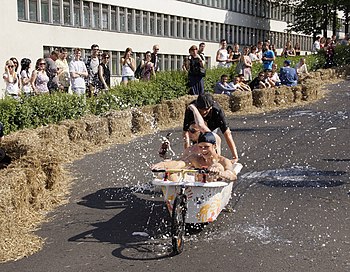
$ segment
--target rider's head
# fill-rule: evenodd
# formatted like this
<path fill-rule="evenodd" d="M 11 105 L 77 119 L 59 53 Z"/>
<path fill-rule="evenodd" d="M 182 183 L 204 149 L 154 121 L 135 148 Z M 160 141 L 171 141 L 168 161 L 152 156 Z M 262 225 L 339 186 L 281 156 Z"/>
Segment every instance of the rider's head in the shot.
<path fill-rule="evenodd" d="M 203 117 L 207 116 L 211 110 L 214 103 L 213 96 L 209 93 L 205 93 L 200 95 L 199 95 L 196 101 L 196 106 L 200 113 Z"/>
<path fill-rule="evenodd" d="M 206 133 L 201 133 L 198 138 L 198 145 L 200 148 L 201 152 L 204 157 L 209 156 L 209 157 L 214 155 L 215 153 L 216 155 L 216 139 L 213 133 L 211 132 L 204 132 Z"/>

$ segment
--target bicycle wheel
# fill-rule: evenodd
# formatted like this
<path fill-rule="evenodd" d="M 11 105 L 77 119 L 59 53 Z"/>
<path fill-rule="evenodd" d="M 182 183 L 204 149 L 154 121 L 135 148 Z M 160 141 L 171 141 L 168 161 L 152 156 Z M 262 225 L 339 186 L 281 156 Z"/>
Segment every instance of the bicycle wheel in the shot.
<path fill-rule="evenodd" d="M 185 220 L 187 209 L 187 203 L 186 205 L 187 200 L 185 195 L 178 195 L 175 199 L 172 214 L 172 229 L 171 227 L 172 240 L 173 252 L 176 254 L 180 254 L 183 250 L 184 246 L 185 224 Z"/>

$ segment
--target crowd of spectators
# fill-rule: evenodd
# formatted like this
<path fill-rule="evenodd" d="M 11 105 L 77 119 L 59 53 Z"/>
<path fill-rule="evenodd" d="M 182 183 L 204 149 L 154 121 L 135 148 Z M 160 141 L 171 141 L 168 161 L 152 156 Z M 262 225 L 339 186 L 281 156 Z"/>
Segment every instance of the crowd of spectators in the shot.
<path fill-rule="evenodd" d="M 93 96 L 109 90 L 111 85 L 111 75 L 108 62 L 110 57 L 108 53 L 101 53 L 97 44 L 92 44 L 90 55 L 83 60 L 81 58 L 81 49 L 74 48 L 74 58 L 69 64 L 67 60 L 68 51 L 65 47 L 52 51 L 47 58 L 39 58 L 35 63 L 34 69 L 32 69 L 32 61 L 25 57 L 20 62 L 14 57 L 6 61 L 3 77 L 6 84 L 6 95 L 17 98 L 22 94 L 27 96 L 45 94 L 57 92 L 74 93 L 81 95 Z M 249 91 L 258 88 L 267 88 L 281 85 L 294 86 L 299 78 L 308 74 L 305 58 L 301 58 L 299 62 L 294 68 L 290 67 L 291 63 L 287 57 L 301 56 L 301 47 L 298 42 L 293 46 L 291 42 L 287 41 L 279 56 L 287 58 L 283 66 L 278 73 L 274 62 L 277 55 L 277 51 L 274 44 L 270 44 L 270 40 L 260 41 L 250 47 L 245 46 L 240 50 L 239 44 L 235 43 L 228 45 L 227 41 L 222 39 L 216 54 L 217 67 L 234 67 L 235 75 L 230 83 L 229 77 L 224 73 L 215 86 L 214 93 L 223 93 L 229 95 L 236 90 Z M 159 45 L 155 44 L 152 49 L 144 54 L 144 59 L 138 61 L 133 58 L 133 52 L 131 48 L 127 48 L 120 60 L 122 71 L 122 84 L 127 84 L 137 79 L 144 81 L 148 81 L 156 77 L 156 73 L 159 68 Z M 185 57 L 182 69 L 188 73 L 188 82 L 189 94 L 195 95 L 204 94 L 204 81 L 206 73 L 205 43 L 201 42 L 199 46 L 193 45 L 189 48 L 189 55 Z M 334 49 L 338 44 L 345 45 L 350 44 L 350 37 L 347 33 L 342 41 L 337 41 L 334 34 L 330 39 L 318 36 L 314 42 L 312 52 L 315 53 L 321 50 L 325 50 L 326 58 L 325 68 L 334 66 Z M 252 78 L 252 67 L 257 63 L 262 63 L 263 69 L 256 78 Z"/>
<path fill-rule="evenodd" d="M 111 75 L 108 62 L 110 57 L 108 53 L 101 52 L 97 44 L 91 45 L 91 53 L 83 61 L 81 55 L 82 51 L 79 47 L 74 49 L 74 57 L 68 64 L 68 50 L 65 48 L 54 49 L 48 57 L 36 59 L 35 66 L 32 70 L 32 61 L 27 58 L 23 58 L 20 63 L 14 56 L 6 61 L 3 76 L 6 85 L 5 94 L 16 99 L 22 94 L 26 96 L 48 94 L 57 92 L 72 93 L 80 95 L 94 96 L 102 92 L 109 91 L 111 84 Z M 140 62 L 140 67 L 136 67 L 136 63 L 132 56 L 132 49 L 128 47 L 120 61 L 122 68 L 122 83 L 125 84 L 134 80 L 136 68 L 140 68 L 140 80 L 146 81 L 157 75 L 155 73 L 158 69 L 159 59 L 158 57 L 159 45 L 154 45 L 152 54 L 149 50 L 145 54 L 145 59 Z"/>

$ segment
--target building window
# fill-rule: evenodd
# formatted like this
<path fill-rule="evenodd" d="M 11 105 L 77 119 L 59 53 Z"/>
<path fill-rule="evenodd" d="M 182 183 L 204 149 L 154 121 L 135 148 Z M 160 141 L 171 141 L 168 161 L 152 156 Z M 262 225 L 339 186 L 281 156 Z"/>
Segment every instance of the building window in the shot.
<path fill-rule="evenodd" d="M 25 13 L 26 7 L 26 1 L 24 0 L 18 0 L 17 3 L 18 15 L 18 19 L 26 20 L 27 19 L 26 16 L 26 11 Z"/>
<path fill-rule="evenodd" d="M 70 4 L 70 0 L 64 0 L 63 3 L 63 11 L 64 25 L 71 25 L 71 13 Z"/>
<path fill-rule="evenodd" d="M 175 36 L 175 21 L 174 16 L 171 16 L 170 19 L 170 36 L 173 37 Z"/>
<path fill-rule="evenodd" d="M 48 23 L 50 22 L 49 13 L 49 1 L 47 0 L 41 0 L 41 22 Z"/>
<path fill-rule="evenodd" d="M 30 21 L 36 21 L 38 20 L 37 15 L 37 0 L 30 0 L 29 3 L 29 17 Z"/>
<path fill-rule="evenodd" d="M 100 28 L 100 15 L 99 4 L 97 3 L 93 3 L 93 21 L 92 19 L 93 24 L 92 27 L 94 28 L 98 28 L 96 29 Z"/>
<path fill-rule="evenodd" d="M 127 30 L 125 31 L 130 32 L 134 32 L 133 29 L 133 24 L 132 11 L 133 10 L 129 9 L 127 11 Z"/>
<path fill-rule="evenodd" d="M 149 32 L 148 17 L 148 12 L 143 12 L 142 16 L 143 24 L 143 32 L 144 34 L 148 34 Z"/>
<path fill-rule="evenodd" d="M 74 26 L 81 27 L 81 19 L 80 4 L 80 0 L 74 0 Z"/>
<path fill-rule="evenodd" d="M 157 22 L 157 35 L 161 36 L 162 34 L 162 21 L 161 16 L 158 15 L 156 20 Z"/>
<path fill-rule="evenodd" d="M 60 5 L 59 0 L 52 0 L 52 5 L 53 19 L 53 23 L 55 24 L 59 24 L 61 23 L 60 18 L 61 18 L 60 13 Z"/>
<path fill-rule="evenodd" d="M 154 13 L 150 13 L 150 21 L 149 32 L 150 30 L 149 34 L 151 35 L 155 35 L 155 28 L 154 30 L 155 22 L 155 15 Z"/>
<path fill-rule="evenodd" d="M 116 31 L 117 29 L 117 18 L 116 13 L 117 15 L 116 7 L 112 6 L 111 9 L 111 30 Z"/>
<path fill-rule="evenodd" d="M 119 8 L 119 12 L 120 24 L 120 31 L 124 32 L 126 31 L 125 24 L 126 18 L 125 13 L 125 9 L 123 8 Z"/>
<path fill-rule="evenodd" d="M 84 27 L 89 28 L 91 27 L 91 18 L 90 7 L 90 3 L 86 1 L 85 0 L 83 4 L 84 20 Z"/>
<path fill-rule="evenodd" d="M 109 28 L 108 25 L 108 7 L 107 5 L 103 5 L 102 8 L 102 28 L 106 30 Z"/>
<path fill-rule="evenodd" d="M 140 11 L 138 10 L 136 10 L 135 13 L 135 18 L 136 16 L 135 21 L 136 29 L 136 33 L 142 33 L 141 28 L 141 15 L 142 15 Z"/>
<path fill-rule="evenodd" d="M 166 14 L 164 17 L 163 23 L 164 21 L 164 36 L 169 36 L 169 30 L 168 32 L 169 28 L 169 22 L 168 17 Z"/>

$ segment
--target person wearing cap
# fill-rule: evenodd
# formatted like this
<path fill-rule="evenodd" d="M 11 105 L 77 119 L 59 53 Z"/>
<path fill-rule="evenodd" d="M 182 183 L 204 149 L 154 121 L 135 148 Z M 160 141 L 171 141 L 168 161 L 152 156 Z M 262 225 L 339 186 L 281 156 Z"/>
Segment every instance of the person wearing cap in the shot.
<path fill-rule="evenodd" d="M 151 167 L 153 170 L 166 169 L 174 169 L 203 168 L 207 168 L 209 172 L 209 176 L 208 181 L 228 180 L 233 181 L 237 179 L 237 176 L 233 169 L 233 165 L 230 160 L 220 155 L 216 151 L 216 140 L 215 135 L 211 132 L 206 132 L 200 134 L 198 138 L 198 145 L 200 149 L 200 153 L 194 153 L 188 157 L 184 160 L 174 161 L 164 161 L 156 164 Z M 177 175 L 173 176 L 173 180 L 176 180 Z"/>
<path fill-rule="evenodd" d="M 289 87 L 295 86 L 297 85 L 298 77 L 295 69 L 291 67 L 290 68 L 291 61 L 289 60 L 285 60 L 284 63 L 284 67 L 281 67 L 279 76 L 282 85 L 291 86 Z"/>
<path fill-rule="evenodd" d="M 233 162 L 238 162 L 238 155 L 235 143 L 234 143 L 230 129 L 228 125 L 223 111 L 217 103 L 213 101 L 213 96 L 209 93 L 205 93 L 198 96 L 198 98 L 190 103 L 195 105 L 206 123 L 210 131 L 213 131 L 219 128 L 223 134 L 230 150 L 232 154 Z M 186 109 L 185 114 L 183 128 L 184 150 L 190 146 L 189 131 L 188 131 L 191 124 L 194 120 L 194 115 L 191 109 Z"/>

